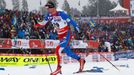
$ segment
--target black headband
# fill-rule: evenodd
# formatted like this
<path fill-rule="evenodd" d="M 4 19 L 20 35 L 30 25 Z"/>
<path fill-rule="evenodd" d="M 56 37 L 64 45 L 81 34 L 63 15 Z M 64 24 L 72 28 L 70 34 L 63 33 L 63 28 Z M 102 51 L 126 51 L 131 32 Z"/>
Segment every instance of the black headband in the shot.
<path fill-rule="evenodd" d="M 49 1 L 45 6 L 45 7 L 52 8 L 56 7 L 56 4 L 53 2 Z"/>

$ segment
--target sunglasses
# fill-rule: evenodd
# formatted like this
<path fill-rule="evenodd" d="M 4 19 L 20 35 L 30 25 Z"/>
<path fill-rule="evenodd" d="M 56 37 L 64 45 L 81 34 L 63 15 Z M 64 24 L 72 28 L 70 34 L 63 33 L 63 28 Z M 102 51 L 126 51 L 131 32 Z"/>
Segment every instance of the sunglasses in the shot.
<path fill-rule="evenodd" d="M 45 9 L 46 7 L 47 9 L 50 8 L 54 8 L 54 6 L 50 5 L 45 5 Z"/>

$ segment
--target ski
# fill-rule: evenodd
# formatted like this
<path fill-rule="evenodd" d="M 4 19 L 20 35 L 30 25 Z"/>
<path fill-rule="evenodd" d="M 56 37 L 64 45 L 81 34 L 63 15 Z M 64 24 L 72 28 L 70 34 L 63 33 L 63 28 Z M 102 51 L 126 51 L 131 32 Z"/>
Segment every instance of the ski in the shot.
<path fill-rule="evenodd" d="M 73 74 L 83 73 L 88 72 L 98 73 L 102 73 L 104 71 L 96 69 L 92 69 L 90 70 L 85 70 L 81 71 L 73 72 Z"/>
<path fill-rule="evenodd" d="M 88 72 L 85 70 L 83 71 L 72 72 L 74 73 L 72 74 L 83 73 Z"/>

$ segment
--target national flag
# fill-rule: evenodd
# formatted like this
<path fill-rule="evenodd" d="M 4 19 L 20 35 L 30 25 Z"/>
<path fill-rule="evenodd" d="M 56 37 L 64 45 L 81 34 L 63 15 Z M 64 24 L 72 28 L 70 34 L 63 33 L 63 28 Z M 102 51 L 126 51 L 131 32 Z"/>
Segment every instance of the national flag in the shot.
<path fill-rule="evenodd" d="M 88 26 L 89 24 L 90 28 L 94 28 L 96 25 L 95 21 L 92 19 L 91 18 L 89 22 L 88 20 Z"/>
<path fill-rule="evenodd" d="M 17 22 L 16 14 L 12 19 L 12 24 L 15 26 Z"/>

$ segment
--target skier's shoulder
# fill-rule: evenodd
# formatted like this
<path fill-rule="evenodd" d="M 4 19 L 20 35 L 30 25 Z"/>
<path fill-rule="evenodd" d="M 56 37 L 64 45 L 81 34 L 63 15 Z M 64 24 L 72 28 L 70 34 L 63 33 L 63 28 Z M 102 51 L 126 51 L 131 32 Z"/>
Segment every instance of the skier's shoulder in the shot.
<path fill-rule="evenodd" d="M 51 17 L 52 17 L 50 13 L 46 13 L 44 16 L 44 19 L 47 20 Z"/>
<path fill-rule="evenodd" d="M 64 11 L 58 11 L 58 13 L 60 16 L 64 16 L 62 17 L 69 15 Z"/>
<path fill-rule="evenodd" d="M 64 11 L 58 11 L 58 14 L 63 18 L 68 18 L 69 17 L 67 13 Z"/>
<path fill-rule="evenodd" d="M 46 13 L 45 16 L 46 17 L 50 17 L 52 15 L 50 13 Z"/>

